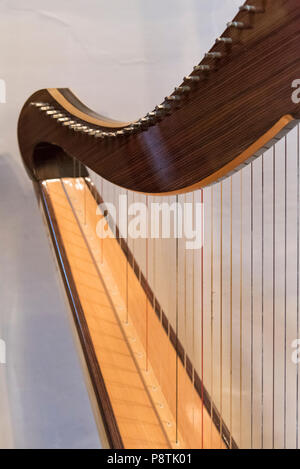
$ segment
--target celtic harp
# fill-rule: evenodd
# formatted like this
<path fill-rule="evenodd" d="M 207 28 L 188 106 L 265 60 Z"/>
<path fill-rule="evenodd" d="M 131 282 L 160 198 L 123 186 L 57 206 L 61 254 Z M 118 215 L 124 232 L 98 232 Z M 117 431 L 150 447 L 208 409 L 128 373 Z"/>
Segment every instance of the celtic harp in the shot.
<path fill-rule="evenodd" d="M 297 350 L 299 338 L 299 248 L 300 168 L 297 82 L 300 78 L 300 0 L 250 0 L 245 3 L 203 59 L 174 91 L 145 116 L 134 122 L 113 121 L 90 110 L 68 89 L 44 89 L 32 95 L 22 109 L 18 126 L 18 138 L 23 161 L 46 217 L 100 412 L 111 448 L 297 448 L 299 443 L 299 370 Z M 197 241 L 178 225 L 188 212 Z M 161 218 L 170 222 L 170 236 L 163 236 Z M 154 207 L 159 207 L 159 216 L 153 229 Z M 146 229 L 136 225 L 145 220 Z"/>

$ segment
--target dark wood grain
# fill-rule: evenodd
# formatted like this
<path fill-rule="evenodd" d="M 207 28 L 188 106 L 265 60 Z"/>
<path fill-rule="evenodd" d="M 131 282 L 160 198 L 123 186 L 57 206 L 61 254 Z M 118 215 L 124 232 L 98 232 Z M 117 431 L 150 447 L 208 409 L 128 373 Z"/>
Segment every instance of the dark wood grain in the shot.
<path fill-rule="evenodd" d="M 49 90 L 43 90 L 36 93 L 27 101 L 21 113 L 18 131 L 20 147 L 24 162 L 32 178 L 39 179 L 35 161 L 35 147 L 44 142 L 60 146 L 66 154 L 77 159 L 109 181 L 126 188 L 147 193 L 159 193 L 178 192 L 205 185 L 229 171 L 228 164 L 239 166 L 239 157 L 255 142 L 262 142 L 261 137 L 285 115 L 300 118 L 299 105 L 293 103 L 291 98 L 292 92 L 291 84 L 296 78 L 300 78 L 300 0 L 267 0 L 265 13 L 252 15 L 242 12 L 235 19 L 250 24 L 251 28 L 240 31 L 230 29 L 223 34 L 234 37 L 234 44 L 207 79 L 202 80 L 189 95 L 181 107 L 157 124 L 140 133 L 105 141 L 69 130 L 30 105 L 31 101 L 46 101 L 65 112 L 65 108 L 55 100 Z M 74 107 L 85 113 L 87 121 L 92 113 L 66 90 L 60 95 Z M 248 4 L 262 5 L 262 0 L 251 0 Z M 224 45 L 213 46 L 213 51 L 224 50 Z M 107 131 L 107 125 L 117 129 L 106 122 L 103 129 Z M 205 59 L 204 63 L 210 63 L 211 59 Z"/>

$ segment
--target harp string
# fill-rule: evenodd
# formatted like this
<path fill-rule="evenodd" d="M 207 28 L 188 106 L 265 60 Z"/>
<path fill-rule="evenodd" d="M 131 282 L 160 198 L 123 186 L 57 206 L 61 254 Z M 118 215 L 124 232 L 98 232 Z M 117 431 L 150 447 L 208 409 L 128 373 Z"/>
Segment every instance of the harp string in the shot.
<path fill-rule="evenodd" d="M 254 293 L 254 280 L 253 282 L 254 258 L 253 252 L 254 244 L 254 233 L 253 235 L 254 227 L 253 200 L 254 195 L 253 192 L 253 163 L 251 163 L 250 187 L 251 209 L 251 220 L 250 224 L 251 236 L 251 258 L 250 263 L 251 293 L 250 305 L 251 323 L 251 392 L 251 424 L 250 433 L 251 449 L 253 449 L 253 432 L 254 410 L 254 301 L 253 297 Z"/>
<path fill-rule="evenodd" d="M 84 202 L 83 200 L 84 206 L 84 225 L 86 225 L 87 221 L 86 216 L 87 218 L 87 185 L 85 183 L 85 178 L 84 180 L 83 186 L 84 196 Z"/>
<path fill-rule="evenodd" d="M 179 288 L 179 264 L 178 260 L 179 248 L 179 239 L 178 235 L 179 231 L 179 209 L 178 205 L 179 201 L 178 195 L 176 195 L 176 445 L 179 442 L 178 437 L 179 413 L 178 415 L 179 408 L 178 379 L 179 378 L 178 373 L 178 344 L 179 322 L 179 306 L 178 302 L 179 298 L 178 292 Z"/>
<path fill-rule="evenodd" d="M 204 209 L 203 188 L 201 191 L 201 448 L 204 449 Z"/>
<path fill-rule="evenodd" d="M 187 251 L 184 247 L 184 330 L 185 340 L 185 344 L 187 344 L 187 297 Z M 184 198 L 184 203 L 188 202 L 187 201 L 187 196 L 185 193 Z M 186 235 L 183 236 L 185 236 L 184 241 L 186 241 Z"/>
<path fill-rule="evenodd" d="M 287 421 L 287 138 L 285 135 L 284 144 L 285 148 L 284 149 L 285 154 L 284 157 L 284 183 L 285 187 L 284 198 L 284 228 L 285 232 L 284 237 L 284 449 L 286 449 L 287 439 L 287 427 L 286 429 Z"/>
<path fill-rule="evenodd" d="M 147 221 L 146 226 L 146 246 L 145 244 L 146 252 L 146 282 L 148 286 L 149 275 L 148 277 L 149 261 L 149 233 L 148 235 L 149 231 L 148 232 L 149 226 L 149 216 L 148 211 L 149 205 L 148 200 L 148 196 L 146 196 Z M 146 301 L 146 372 L 148 372 L 149 368 L 149 319 L 148 298 L 147 294 L 145 295 Z"/>
<path fill-rule="evenodd" d="M 220 449 L 222 445 L 223 419 L 223 181 L 220 184 Z"/>
<path fill-rule="evenodd" d="M 240 444 L 243 448 L 243 172 L 241 169 L 240 174 Z"/>
<path fill-rule="evenodd" d="M 262 156 L 261 166 L 262 188 L 261 186 L 262 200 L 262 237 L 261 241 L 262 245 L 262 269 L 261 288 L 262 292 L 261 305 L 261 449 L 265 448 L 264 447 L 264 153 Z"/>
<path fill-rule="evenodd" d="M 273 359 L 272 382 L 272 447 L 274 450 L 275 444 L 275 376 L 276 358 L 275 354 L 276 340 L 276 311 L 275 298 L 276 276 L 276 229 L 275 231 L 276 223 L 276 151 L 274 145 L 273 150 L 273 296 L 272 300 L 273 318 Z"/>
<path fill-rule="evenodd" d="M 230 178 L 230 449 L 232 449 L 232 442 L 233 420 L 233 186 L 232 175 Z"/>
<path fill-rule="evenodd" d="M 299 266 L 300 258 L 299 251 L 299 247 L 300 217 L 300 144 L 299 123 L 297 129 L 297 294 L 296 292 L 297 298 L 297 346 L 299 343 L 299 328 L 300 324 L 299 305 Z M 296 372 L 296 449 L 299 449 L 299 363 L 298 361 Z"/>
<path fill-rule="evenodd" d="M 188 341 L 188 336 L 187 325 L 188 321 L 187 316 L 187 252 L 185 244 L 186 240 L 186 234 L 184 231 L 184 235 L 183 258 L 183 265 L 184 273 L 183 271 L 184 293 L 183 313 L 184 315 L 184 340 L 185 346 L 187 345 Z M 187 198 L 187 194 L 183 194 L 183 200 L 184 204 L 186 204 L 188 199 Z M 185 353 L 185 366 L 187 366 L 187 358 Z M 193 426 L 194 424 L 196 422 L 193 422 Z"/>
<path fill-rule="evenodd" d="M 129 248 L 128 229 L 128 195 L 129 197 L 128 190 L 126 192 L 126 233 L 127 253 L 126 272 L 126 321 L 127 325 L 129 321 L 129 254 L 128 256 L 129 252 L 128 253 Z"/>
<path fill-rule="evenodd" d="M 193 250 L 192 253 L 192 328 L 193 326 L 192 335 L 192 349 L 193 363 L 195 364 L 196 360 L 195 349 L 195 250 Z M 194 226 L 194 221 L 195 199 L 195 192 L 193 192 L 192 195 L 192 226 Z M 196 404 L 194 398 L 193 400 L 193 425 L 195 428 L 196 422 Z M 195 374 L 193 369 L 193 384 L 195 381 Z"/>
<path fill-rule="evenodd" d="M 211 336 L 210 340 L 211 344 L 211 360 L 210 358 L 211 366 L 211 389 L 210 404 L 211 410 L 210 408 L 211 426 L 211 447 L 213 447 L 213 442 L 212 438 L 213 430 L 213 411 L 214 389 L 214 375 L 213 377 L 214 371 L 214 290 L 213 292 L 214 284 L 214 270 L 213 272 L 214 264 L 214 188 L 212 185 L 211 190 L 211 241 L 211 290 L 210 294 L 211 306 L 210 314 L 211 318 Z"/>

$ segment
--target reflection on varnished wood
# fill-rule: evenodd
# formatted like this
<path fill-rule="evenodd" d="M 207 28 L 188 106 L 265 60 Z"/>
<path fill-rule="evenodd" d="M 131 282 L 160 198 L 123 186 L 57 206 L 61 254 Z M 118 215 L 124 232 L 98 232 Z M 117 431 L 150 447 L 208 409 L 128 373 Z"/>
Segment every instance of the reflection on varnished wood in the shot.
<path fill-rule="evenodd" d="M 116 240 L 108 238 L 102 241 L 96 236 L 96 224 L 100 218 L 96 213 L 96 203 L 82 179 L 63 179 L 44 183 L 52 203 L 58 225 L 62 238 L 98 360 L 125 448 L 202 448 L 224 448 L 225 446 L 184 369 L 162 326 L 150 303 L 146 306 L 146 295 L 131 268 L 127 269 L 125 256 Z M 149 365 L 146 371 L 146 307 L 148 308 L 148 353 Z M 178 442 L 176 442 L 176 394 L 178 398 Z M 128 316 L 126 305 L 126 293 L 128 292 Z M 176 365 L 177 369 L 177 395 L 176 392 Z M 202 437 L 202 414 L 204 432 Z"/>

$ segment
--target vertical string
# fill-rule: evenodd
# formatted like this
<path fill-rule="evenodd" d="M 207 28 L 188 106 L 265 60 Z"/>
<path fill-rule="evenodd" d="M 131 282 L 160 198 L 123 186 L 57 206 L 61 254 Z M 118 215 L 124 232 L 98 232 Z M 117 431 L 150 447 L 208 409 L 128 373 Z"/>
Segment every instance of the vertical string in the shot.
<path fill-rule="evenodd" d="M 193 249 L 192 253 L 193 257 L 192 264 L 192 301 L 193 327 L 193 359 L 194 367 L 196 362 L 195 357 L 195 250 Z M 192 226 L 194 226 L 194 222 L 195 200 L 195 192 L 193 192 L 192 199 L 193 208 L 192 215 Z M 193 424 L 195 425 L 195 401 L 194 399 L 193 406 L 193 420 L 194 420 Z M 193 385 L 195 382 L 195 369 L 193 366 Z"/>
<path fill-rule="evenodd" d="M 149 364 L 149 352 L 148 348 L 149 336 L 149 316 L 148 301 L 148 297 L 146 293 L 146 372 L 148 372 Z M 146 232 L 146 282 L 148 285 L 148 255 L 149 243 L 148 234 L 149 224 L 148 215 L 149 217 L 148 210 L 148 197 L 146 194 L 146 211 L 147 215 Z"/>
<path fill-rule="evenodd" d="M 86 215 L 87 207 L 87 188 L 85 178 L 83 178 L 84 194 L 84 225 L 86 225 L 87 219 L 87 213 Z"/>
<path fill-rule="evenodd" d="M 128 189 L 126 192 L 126 219 L 127 217 L 126 224 L 126 240 L 127 250 L 126 269 L 126 324 L 128 324 L 129 320 L 129 271 L 129 248 L 128 229 Z"/>
<path fill-rule="evenodd" d="M 103 233 L 100 241 L 101 243 L 101 264 L 103 264 L 104 258 L 104 233 Z M 101 192 L 100 196 L 101 196 L 102 203 L 104 202 L 103 187 L 103 179 L 101 176 Z M 104 213 L 101 215 L 104 216 Z"/>
<path fill-rule="evenodd" d="M 97 177 L 96 173 L 92 172 L 91 175 L 92 186 L 91 187 L 91 192 L 95 200 L 97 201 L 97 194 L 96 181 L 96 177 Z"/>
<path fill-rule="evenodd" d="M 185 244 L 184 252 L 184 310 L 185 338 L 185 345 L 187 348 L 187 257 L 186 253 L 187 249 Z M 187 202 L 186 193 L 184 196 L 184 201 L 185 203 Z M 185 237 L 185 242 L 186 244 L 186 235 Z"/>
<path fill-rule="evenodd" d="M 214 214 L 213 206 L 214 202 L 214 190 L 211 186 L 211 339 L 211 397 L 211 409 L 210 413 L 211 419 L 211 449 L 213 445 L 212 437 L 213 431 L 213 405 L 214 383 L 213 373 L 214 363 L 214 350 L 213 345 L 214 337 L 214 316 L 213 318 L 214 310 L 214 294 L 213 290 L 214 280 L 213 264 L 214 258 L 214 218 L 213 220 Z"/>
<path fill-rule="evenodd" d="M 204 296 L 203 298 L 204 290 L 204 206 L 203 193 L 203 189 L 201 189 L 201 401 L 202 399 L 201 406 L 201 448 L 204 449 Z"/>
<path fill-rule="evenodd" d="M 178 251 L 178 246 L 179 240 L 178 236 L 179 230 L 178 224 L 179 214 L 178 199 L 178 195 L 176 195 L 176 210 L 177 214 L 176 219 L 177 228 L 176 233 L 176 444 L 178 444 L 178 389 L 178 324 L 179 319 L 178 314 L 178 279 L 179 274 Z"/>
<path fill-rule="evenodd" d="M 223 182 L 221 182 L 220 187 L 220 447 L 222 447 L 223 420 L 222 413 L 223 415 Z"/>
<path fill-rule="evenodd" d="M 158 238 L 153 237 L 153 293 L 154 291 L 153 300 L 153 307 L 155 312 L 156 310 L 156 278 L 157 274 L 156 257 L 157 248 L 156 243 L 156 239 Z M 162 368 L 161 360 L 159 363 L 159 384 L 161 384 Z M 160 354 L 161 356 L 162 348 L 161 342 L 160 340 L 158 345 Z M 158 228 L 159 228 L 158 239 L 160 239 L 160 222 Z M 161 318 L 162 314 L 160 309 L 159 313 L 160 315 L 159 320 L 161 323 Z M 155 225 L 154 230 L 156 234 L 156 230 L 157 228 Z M 153 203 L 156 202 L 154 198 Z M 133 195 L 134 197 L 134 192 Z"/>
<path fill-rule="evenodd" d="M 195 363 L 195 280 L 195 260 L 194 251 L 193 249 L 192 268 L 192 306 L 193 336 L 193 363 Z M 195 204 L 194 193 L 193 191 L 192 198 L 192 208 L 193 206 L 192 215 L 192 226 L 194 226 L 194 208 Z"/>
<path fill-rule="evenodd" d="M 155 313 L 156 311 L 156 277 L 157 273 L 156 266 L 156 250 L 157 252 L 156 245 L 156 239 L 157 238 L 153 237 L 153 250 L 152 254 L 153 274 L 153 294 L 154 292 L 153 299 L 153 309 Z M 161 377 L 162 373 L 161 366 L 161 360 L 159 363 L 159 383 L 161 386 Z M 159 351 L 160 357 L 161 355 L 162 347 L 161 342 L 160 340 L 158 344 Z M 157 228 L 155 225 L 154 230 L 156 234 L 156 230 Z M 156 202 L 154 198 L 153 203 Z M 160 314 L 161 316 L 161 311 Z"/>
<path fill-rule="evenodd" d="M 254 317 L 253 292 L 253 268 L 254 264 L 253 253 L 253 230 L 254 228 L 253 209 L 253 163 L 251 163 L 251 195 L 251 274 L 250 272 L 251 280 L 251 306 L 250 304 L 251 312 L 251 430 L 250 428 L 251 434 L 251 449 L 253 449 L 253 428 L 254 396 L 254 381 L 253 377 L 254 363 L 254 346 L 253 342 L 254 338 L 254 325 L 253 321 Z"/>
<path fill-rule="evenodd" d="M 79 178 L 79 182 L 80 184 L 81 174 L 81 162 L 78 162 L 78 174 L 79 172 L 78 176 Z M 82 210 L 83 212 L 83 217 L 84 215 L 84 202 L 83 204 Z"/>
<path fill-rule="evenodd" d="M 193 357 L 193 364 L 195 364 L 195 252 L 193 249 L 192 254 L 192 307 L 192 313 L 193 333 L 192 331 L 193 337 L 193 342 L 192 346 L 193 352 L 192 351 Z M 194 226 L 194 216 L 195 204 L 194 191 L 192 194 L 192 226 Z M 193 423 L 195 426 L 195 401 L 193 401 Z M 194 385 L 195 375 L 195 371 L 193 366 L 193 383 Z"/>
<path fill-rule="evenodd" d="M 300 324 L 299 305 L 299 263 L 300 259 L 299 250 L 299 243 L 300 239 L 299 235 L 300 225 L 300 144 L 299 123 L 297 129 L 297 347 L 299 342 L 299 328 Z M 299 449 L 299 361 L 297 361 L 296 378 L 296 449 Z"/>
<path fill-rule="evenodd" d="M 264 447 L 264 155 L 262 155 L 262 302 L 261 306 L 262 310 L 261 325 L 262 330 L 261 345 L 261 352 L 262 350 L 261 359 L 261 449 L 265 448 Z"/>
<path fill-rule="evenodd" d="M 287 361 L 287 138 L 285 135 L 285 196 L 284 194 L 285 200 L 285 231 L 284 254 L 284 314 L 284 328 L 285 332 L 284 337 L 284 449 L 286 449 L 286 434 L 287 412 L 287 369 L 286 365 Z"/>
<path fill-rule="evenodd" d="M 241 449 L 243 446 L 243 399 L 243 172 L 241 169 L 240 174 L 240 227 L 240 441 Z"/>
<path fill-rule="evenodd" d="M 230 449 L 232 449 L 232 435 L 233 425 L 232 427 L 233 421 L 233 192 L 232 177 L 230 177 Z"/>
<path fill-rule="evenodd" d="M 273 345 L 273 359 L 272 382 L 272 447 L 274 450 L 275 444 L 275 368 L 276 364 L 275 349 L 276 326 L 275 317 L 276 313 L 275 308 L 275 286 L 276 278 L 275 274 L 276 266 L 276 251 L 275 247 L 276 243 L 276 232 L 275 228 L 276 220 L 275 199 L 276 191 L 276 175 L 275 144 L 273 150 L 273 296 L 272 300 L 273 318 L 273 339 L 272 337 Z"/>

